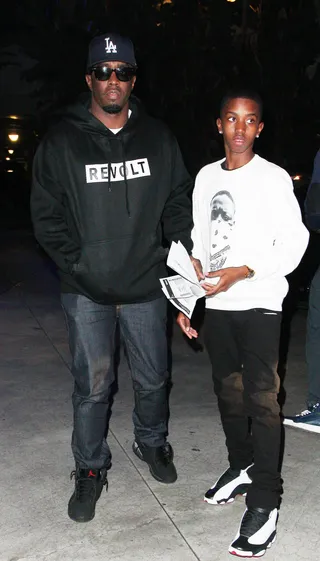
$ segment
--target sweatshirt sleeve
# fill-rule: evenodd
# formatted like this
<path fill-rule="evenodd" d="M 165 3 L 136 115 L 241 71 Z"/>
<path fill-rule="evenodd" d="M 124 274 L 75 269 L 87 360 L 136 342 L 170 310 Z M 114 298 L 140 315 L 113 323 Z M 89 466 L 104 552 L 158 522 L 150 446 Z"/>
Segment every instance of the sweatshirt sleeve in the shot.
<path fill-rule="evenodd" d="M 313 174 L 311 180 L 308 190 L 305 202 L 305 214 L 306 222 L 308 226 L 311 230 L 320 231 L 320 149 L 316 155 L 314 162 Z"/>
<path fill-rule="evenodd" d="M 173 241 L 182 243 L 190 255 L 192 248 L 191 232 L 192 226 L 191 193 L 193 182 L 186 169 L 176 140 L 172 139 L 172 152 L 171 189 L 170 194 L 166 202 L 162 217 L 163 229 L 164 235 L 170 244 Z"/>
<path fill-rule="evenodd" d="M 66 212 L 64 204 L 65 196 L 63 189 L 57 177 L 57 172 L 59 165 L 54 156 L 52 149 L 50 150 L 45 140 L 40 145 L 34 157 L 31 196 L 30 206 L 31 208 L 31 217 L 35 236 L 39 243 L 60 269 L 66 273 L 70 273 L 71 265 L 77 261 L 80 253 L 78 245 L 72 238 L 66 220 Z"/>
<path fill-rule="evenodd" d="M 254 270 L 255 274 L 252 279 L 248 279 L 247 282 L 254 282 L 257 280 L 274 275 L 281 276 L 285 276 L 292 272 L 299 264 L 307 247 L 309 239 L 309 233 L 302 221 L 300 209 L 296 198 L 293 191 L 293 185 L 289 175 L 282 169 L 278 176 L 273 178 L 274 186 L 273 197 L 274 203 L 272 207 L 273 217 L 273 223 L 276 224 L 273 244 L 270 250 L 261 254 L 257 253 L 253 256 L 248 256 L 248 262 L 244 263 Z"/>
<path fill-rule="evenodd" d="M 202 202 L 201 192 L 202 176 L 200 171 L 196 178 L 194 191 L 193 192 L 192 202 L 193 216 L 193 221 L 194 225 L 192 231 L 192 237 L 193 245 L 192 256 L 195 258 L 200 260 L 203 270 L 206 266 L 207 256 L 208 249 L 204 240 L 207 221 L 203 215 L 201 211 L 201 200 Z"/>

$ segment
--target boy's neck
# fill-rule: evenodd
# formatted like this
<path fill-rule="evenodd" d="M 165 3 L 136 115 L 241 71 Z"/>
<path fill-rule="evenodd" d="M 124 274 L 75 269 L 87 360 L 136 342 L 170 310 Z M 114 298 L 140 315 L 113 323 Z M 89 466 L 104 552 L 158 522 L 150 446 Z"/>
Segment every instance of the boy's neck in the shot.
<path fill-rule="evenodd" d="M 225 168 L 228 170 L 234 170 L 240 168 L 244 166 L 251 161 L 255 154 L 252 150 L 248 151 L 242 154 L 236 154 L 232 152 L 226 147 L 226 153 Z"/>

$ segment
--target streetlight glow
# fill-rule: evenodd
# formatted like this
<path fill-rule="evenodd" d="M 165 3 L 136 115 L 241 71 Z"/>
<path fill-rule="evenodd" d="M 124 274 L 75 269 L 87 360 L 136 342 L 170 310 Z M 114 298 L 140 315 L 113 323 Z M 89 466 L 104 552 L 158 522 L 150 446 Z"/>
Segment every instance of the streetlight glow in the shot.
<path fill-rule="evenodd" d="M 13 142 L 17 142 L 19 139 L 19 134 L 15 133 L 10 133 L 9 135 L 8 133 L 8 138 Z"/>

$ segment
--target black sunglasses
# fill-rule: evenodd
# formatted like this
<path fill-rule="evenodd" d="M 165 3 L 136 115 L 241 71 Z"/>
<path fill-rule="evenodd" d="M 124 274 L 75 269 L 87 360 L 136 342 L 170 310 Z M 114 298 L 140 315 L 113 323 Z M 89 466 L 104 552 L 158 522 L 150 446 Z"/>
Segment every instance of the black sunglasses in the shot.
<path fill-rule="evenodd" d="M 113 72 L 115 72 L 117 79 L 122 82 L 127 82 L 131 80 L 136 74 L 136 68 L 129 66 L 125 66 L 116 68 L 112 68 L 105 66 L 98 66 L 91 69 L 94 74 L 96 79 L 100 81 L 105 81 L 109 80 Z"/>

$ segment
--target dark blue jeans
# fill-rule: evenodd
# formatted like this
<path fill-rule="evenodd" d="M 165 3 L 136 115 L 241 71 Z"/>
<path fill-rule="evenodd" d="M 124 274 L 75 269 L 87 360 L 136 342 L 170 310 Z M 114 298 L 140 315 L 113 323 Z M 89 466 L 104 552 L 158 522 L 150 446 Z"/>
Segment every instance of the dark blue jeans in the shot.
<path fill-rule="evenodd" d="M 308 317 L 307 322 L 306 347 L 306 356 L 308 372 L 308 392 L 307 401 L 308 407 L 320 402 L 320 266 L 314 276 L 311 285 L 309 297 Z"/>
<path fill-rule="evenodd" d="M 168 410 L 167 383 L 168 379 L 167 360 L 168 351 L 166 330 L 167 326 L 167 306 L 164 298 L 142 303 L 115 306 L 98 304 L 81 295 L 68 293 L 61 296 L 62 306 L 66 316 L 70 348 L 72 356 L 72 373 L 75 381 L 73 397 L 74 425 L 72 440 L 72 448 L 76 465 L 98 469 L 109 466 L 111 459 L 110 451 L 106 438 L 107 423 L 110 411 L 110 396 L 115 377 L 114 359 L 116 326 L 118 322 L 122 338 L 124 342 L 132 377 L 135 402 L 133 416 L 135 437 L 140 443 L 153 447 L 162 445 L 165 441 L 167 432 Z"/>

